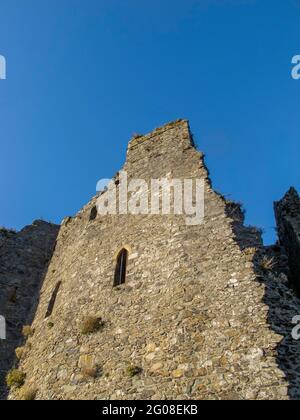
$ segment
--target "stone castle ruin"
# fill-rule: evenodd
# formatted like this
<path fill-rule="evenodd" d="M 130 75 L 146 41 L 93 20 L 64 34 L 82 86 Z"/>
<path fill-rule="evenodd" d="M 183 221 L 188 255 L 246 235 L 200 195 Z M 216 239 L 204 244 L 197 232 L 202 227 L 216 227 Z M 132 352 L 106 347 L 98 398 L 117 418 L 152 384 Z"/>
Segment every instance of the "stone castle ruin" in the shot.
<path fill-rule="evenodd" d="M 300 341 L 292 336 L 293 318 L 300 314 L 300 300 L 296 297 L 300 287 L 300 207 L 298 193 L 292 188 L 283 200 L 275 204 L 279 241 L 275 246 L 263 247 L 260 230 L 244 225 L 244 214 L 239 204 L 228 200 L 213 190 L 202 152 L 196 151 L 187 121 L 180 120 L 160 128 L 145 136 L 135 136 L 129 144 L 124 168 L 129 179 L 204 179 L 205 211 L 204 223 L 187 226 L 184 215 L 172 214 L 166 215 L 98 214 L 96 196 L 75 216 L 64 219 L 60 227 L 39 221 L 19 232 L 0 231 L 0 314 L 5 317 L 7 325 L 7 340 L 0 340 L 0 387 L 2 399 L 47 399 L 178 399 L 300 399 L 300 368 L 299 359 Z M 17 378 L 9 391 L 4 380 L 12 369 Z M 117 190 L 120 184 L 117 174 L 114 180 Z"/>

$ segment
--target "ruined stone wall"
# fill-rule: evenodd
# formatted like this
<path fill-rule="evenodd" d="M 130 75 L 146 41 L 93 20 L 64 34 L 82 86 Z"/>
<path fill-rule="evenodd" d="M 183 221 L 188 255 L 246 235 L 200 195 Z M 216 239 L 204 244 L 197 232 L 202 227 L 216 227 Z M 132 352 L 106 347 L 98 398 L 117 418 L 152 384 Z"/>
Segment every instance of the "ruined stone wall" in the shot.
<path fill-rule="evenodd" d="M 22 336 L 21 332 L 24 325 L 30 325 L 34 316 L 38 300 L 40 287 L 43 279 L 45 269 L 52 255 L 53 248 L 59 227 L 42 221 L 37 221 L 17 233 L 3 229 L 0 232 L 0 315 L 5 317 L 6 321 L 6 340 L 0 340 L 0 398 L 4 398 L 6 394 L 5 377 L 7 371 L 11 369 L 15 362 L 15 348 L 22 343 Z"/>
<path fill-rule="evenodd" d="M 26 373 L 26 385 L 37 391 L 37 399 L 257 399 L 288 398 L 288 383 L 284 371 L 278 363 L 276 350 L 283 337 L 272 329 L 269 318 L 271 310 L 265 294 L 274 286 L 269 286 L 258 276 L 256 259 L 258 250 L 263 253 L 261 239 L 256 229 L 245 229 L 239 206 L 228 202 L 211 188 L 202 154 L 194 149 L 187 121 L 179 121 L 156 130 L 147 136 L 133 139 L 129 145 L 125 167 L 130 178 L 201 178 L 205 180 L 205 219 L 203 225 L 187 226 L 185 216 L 171 215 L 167 216 L 123 215 L 98 216 L 91 222 L 90 215 L 96 203 L 96 197 L 74 217 L 65 219 L 61 227 L 55 252 L 41 291 L 39 305 L 33 324 L 34 336 L 29 339 L 19 369 Z M 113 289 L 113 280 L 117 254 L 124 246 L 129 252 L 126 284 Z M 81 324 L 86 317 L 101 317 L 104 323 L 103 328 L 94 334 L 82 335 Z M 45 318 L 54 290 L 61 281 L 51 316 Z M 15 389 L 10 396 L 11 400 L 19 398 L 19 391 Z"/>
<path fill-rule="evenodd" d="M 288 255 L 290 271 L 290 279 L 292 284 L 300 294 L 300 198 L 297 192 L 294 188 L 291 188 L 282 200 L 275 203 L 275 212 L 278 229 L 278 234 L 281 244 L 285 249 Z"/>

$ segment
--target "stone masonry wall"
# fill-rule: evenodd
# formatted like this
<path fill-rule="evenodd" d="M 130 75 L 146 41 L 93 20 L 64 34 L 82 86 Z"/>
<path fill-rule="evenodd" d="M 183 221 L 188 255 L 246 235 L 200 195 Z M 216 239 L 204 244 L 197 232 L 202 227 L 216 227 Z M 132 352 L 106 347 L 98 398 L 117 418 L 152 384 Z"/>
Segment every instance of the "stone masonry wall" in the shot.
<path fill-rule="evenodd" d="M 38 300 L 40 287 L 43 279 L 45 269 L 51 257 L 54 244 L 59 230 L 58 226 L 53 225 L 42 221 L 37 221 L 17 233 L 3 229 L 0 232 L 0 315 L 5 317 L 7 334 L 6 340 L 0 340 L 0 398 L 4 399 L 6 394 L 5 377 L 8 370 L 11 369 L 15 362 L 15 349 L 22 341 L 22 337 L 21 330 L 24 325 L 30 325 L 34 316 Z"/>
<path fill-rule="evenodd" d="M 284 247 L 288 255 L 290 271 L 290 278 L 291 282 L 298 292 L 300 294 L 300 198 L 297 192 L 294 188 L 291 188 L 282 200 L 275 203 L 275 213 L 277 222 L 279 239 L 281 243 Z"/>
<path fill-rule="evenodd" d="M 97 196 L 74 217 L 65 219 L 61 226 L 56 248 L 41 291 L 39 304 L 33 324 L 34 334 L 27 342 L 24 356 L 19 367 L 26 375 L 26 386 L 37 390 L 37 399 L 284 399 L 289 398 L 289 384 L 285 371 L 278 361 L 278 349 L 283 339 L 282 320 L 277 310 L 275 320 L 270 321 L 270 300 L 277 303 L 276 280 L 265 280 L 258 273 L 260 253 L 264 253 L 260 235 L 255 229 L 243 227 L 243 218 L 238 205 L 227 201 L 212 189 L 202 154 L 194 148 L 187 121 L 177 121 L 130 142 L 124 168 L 130 178 L 184 178 L 205 180 L 205 219 L 202 225 L 186 226 L 185 216 L 108 215 L 89 220 L 96 202 Z M 112 288 L 117 253 L 124 247 L 129 251 L 126 284 Z M 94 334 L 82 335 L 81 324 L 87 316 L 102 317 L 104 327 Z M 45 318 L 54 290 L 61 283 L 51 317 Z M 13 390 L 9 399 L 20 399 L 19 390 Z"/>

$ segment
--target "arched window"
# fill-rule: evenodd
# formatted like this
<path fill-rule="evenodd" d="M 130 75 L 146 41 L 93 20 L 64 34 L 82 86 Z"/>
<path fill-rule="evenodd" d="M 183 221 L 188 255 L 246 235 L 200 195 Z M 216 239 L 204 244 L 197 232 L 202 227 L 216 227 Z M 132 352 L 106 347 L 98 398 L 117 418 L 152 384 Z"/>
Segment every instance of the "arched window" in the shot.
<path fill-rule="evenodd" d="M 46 318 L 50 317 L 52 314 L 55 303 L 60 287 L 62 283 L 61 281 L 59 282 L 58 282 L 52 294 L 48 307 L 45 317 Z"/>
<path fill-rule="evenodd" d="M 122 249 L 118 255 L 117 259 L 117 263 L 115 271 L 114 282 L 114 287 L 125 283 L 126 279 L 126 272 L 128 255 L 128 251 L 124 248 L 125 249 Z"/>
<path fill-rule="evenodd" d="M 91 210 L 90 214 L 89 221 L 92 221 L 96 219 L 97 215 L 97 208 L 95 205 Z"/>

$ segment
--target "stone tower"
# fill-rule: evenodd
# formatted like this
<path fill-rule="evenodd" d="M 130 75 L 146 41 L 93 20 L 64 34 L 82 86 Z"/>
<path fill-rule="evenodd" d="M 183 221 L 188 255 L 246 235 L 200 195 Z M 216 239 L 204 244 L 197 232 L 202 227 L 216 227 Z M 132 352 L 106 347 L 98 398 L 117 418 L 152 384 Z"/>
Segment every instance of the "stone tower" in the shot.
<path fill-rule="evenodd" d="M 129 179 L 203 179 L 205 184 L 205 213 L 204 224 L 188 226 L 184 215 L 97 215 L 96 197 L 74 217 L 65 219 L 61 226 L 54 254 L 41 290 L 39 303 L 32 327 L 34 334 L 26 343 L 19 367 L 26 375 L 26 386 L 37 390 L 37 399 L 285 399 L 299 396 L 299 375 L 294 374 L 293 356 L 295 348 L 291 351 L 290 366 L 281 362 L 279 350 L 284 349 L 287 353 L 295 343 L 283 343 L 285 334 L 290 334 L 290 315 L 273 309 L 282 302 L 298 311 L 300 305 L 285 284 L 265 271 L 262 262 L 267 257 L 258 230 L 243 226 L 243 214 L 239 205 L 226 199 L 212 189 L 202 154 L 195 149 L 187 120 L 180 120 L 160 128 L 145 136 L 137 136 L 129 143 L 126 162 L 123 168 Z M 120 255 L 126 259 L 126 267 L 122 265 L 120 286 L 114 287 Z M 82 328 L 89 323 L 95 328 L 95 320 L 99 325 L 92 334 Z M 10 399 L 19 398 L 19 390 L 13 390 Z M 115 183 L 118 189 L 119 180 L 116 174 Z"/>

